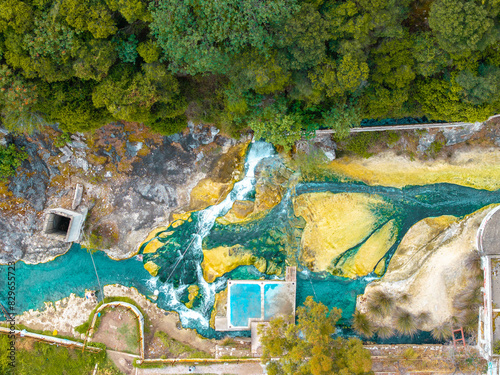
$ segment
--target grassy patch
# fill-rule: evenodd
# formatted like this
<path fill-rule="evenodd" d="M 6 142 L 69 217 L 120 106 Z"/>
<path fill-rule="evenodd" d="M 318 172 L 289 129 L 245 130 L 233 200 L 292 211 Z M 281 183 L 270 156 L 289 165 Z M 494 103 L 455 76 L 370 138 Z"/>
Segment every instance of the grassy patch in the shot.
<path fill-rule="evenodd" d="M 178 357 L 183 354 L 187 354 L 187 358 L 213 358 L 210 354 L 196 349 L 188 345 L 182 343 L 172 338 L 166 333 L 161 331 L 156 331 L 154 336 L 159 338 L 170 354 L 174 357 Z"/>
<path fill-rule="evenodd" d="M 128 325 L 123 325 L 117 330 L 124 340 L 127 347 L 127 351 L 135 353 L 138 349 L 139 336 L 140 336 L 139 332 L 139 328 L 137 324 L 136 324 L 132 327 Z"/>
<path fill-rule="evenodd" d="M 221 345 L 223 346 L 230 347 L 235 347 L 237 345 L 236 341 L 232 338 L 231 337 L 227 337 L 222 341 Z"/>
<path fill-rule="evenodd" d="M 9 352 L 8 350 L 10 339 L 5 335 L 0 335 L 0 374 L 23 374 L 27 375 L 50 374 L 59 374 L 72 375 L 91 374 L 97 362 L 101 371 L 107 370 L 102 374 L 111 375 L 117 375 L 121 373 L 106 361 L 106 352 L 92 353 L 87 351 L 83 353 L 80 349 L 73 349 L 51 345 L 24 338 L 17 338 L 16 364 L 15 371 L 10 372 L 9 362 L 7 357 Z"/>

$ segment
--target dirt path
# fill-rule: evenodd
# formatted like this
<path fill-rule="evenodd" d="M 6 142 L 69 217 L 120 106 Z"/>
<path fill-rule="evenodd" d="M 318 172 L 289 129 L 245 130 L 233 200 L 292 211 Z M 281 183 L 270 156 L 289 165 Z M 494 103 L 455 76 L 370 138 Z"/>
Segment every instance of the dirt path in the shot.
<path fill-rule="evenodd" d="M 130 310 L 122 307 L 118 307 L 114 308 L 108 307 L 103 313 L 100 324 L 92 340 L 94 342 L 99 342 L 105 344 L 108 348 L 119 351 L 123 351 L 132 353 L 139 354 L 139 349 L 137 324 L 137 319 Z"/>
<path fill-rule="evenodd" d="M 133 365 L 134 356 L 124 353 L 118 352 L 111 350 L 107 350 L 107 355 L 122 373 L 128 375 L 135 375 L 137 370 Z"/>

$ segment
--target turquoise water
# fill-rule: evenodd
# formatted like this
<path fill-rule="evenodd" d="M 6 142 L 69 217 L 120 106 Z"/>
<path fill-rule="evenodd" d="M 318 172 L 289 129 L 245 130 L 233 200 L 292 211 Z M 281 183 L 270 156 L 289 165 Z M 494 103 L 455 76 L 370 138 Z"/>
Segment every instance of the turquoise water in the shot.
<path fill-rule="evenodd" d="M 161 267 L 157 277 L 152 277 L 143 267 L 143 263 L 134 259 L 114 261 L 101 252 L 94 253 L 94 257 L 101 284 L 119 284 L 137 288 L 140 293 L 150 297 L 157 290 L 159 294 L 156 304 L 163 309 L 178 312 L 184 327 L 194 328 L 205 337 L 219 337 L 223 335 L 210 328 L 208 323 L 215 298 L 215 294 L 225 289 L 228 279 L 240 280 L 265 278 L 272 279 L 277 276 L 262 273 L 252 266 L 240 267 L 218 278 L 212 283 L 205 282 L 200 264 L 203 259 L 202 249 L 239 244 L 260 258 L 267 259 L 268 273 L 283 271 L 287 264 L 298 264 L 297 283 L 297 306 L 301 305 L 309 295 L 328 306 L 343 309 L 343 323 L 347 324 L 354 311 L 356 298 L 375 277 L 371 275 L 353 280 L 325 273 L 313 273 L 301 264 L 298 258 L 300 239 L 305 223 L 303 219 L 295 217 L 293 213 L 291 192 L 263 218 L 243 225 L 222 225 L 215 222 L 216 218 L 224 215 L 236 199 L 251 199 L 254 193 L 253 167 L 262 157 L 273 157 L 273 153 L 266 145 L 257 145 L 254 154 L 248 156 L 245 180 L 235 185 L 233 192 L 220 204 L 192 214 L 192 220 L 177 227 L 172 235 L 163 239 L 164 245 L 155 254 L 144 254 L 144 262 L 152 260 Z M 393 210 L 375 208 L 380 226 L 395 218 L 399 230 L 398 239 L 381 262 L 387 264 L 404 235 L 410 227 L 423 218 L 444 215 L 464 216 L 492 203 L 500 203 L 500 191 L 486 191 L 449 184 L 441 184 L 407 187 L 403 189 L 333 181 L 328 182 L 300 183 L 295 190 L 295 194 L 326 191 L 334 193 L 347 192 L 367 193 L 381 197 L 392 205 Z M 36 265 L 16 264 L 16 312 L 20 313 L 29 309 L 43 307 L 44 301 L 54 301 L 66 297 L 72 292 L 82 297 L 85 289 L 98 289 L 97 281 L 90 256 L 86 250 L 75 245 L 67 253 L 50 262 Z M 6 306 L 7 266 L 0 266 L 0 300 Z M 186 306 L 189 285 L 197 285 L 200 289 L 200 295 L 190 310 Z M 256 301 L 243 308 L 240 302 L 234 307 L 246 312 L 258 305 L 260 318 L 260 303 Z M 346 253 L 349 255 L 357 250 L 359 244 Z M 335 264 L 342 264 L 343 258 L 339 257 Z M 242 320 L 247 319 L 242 312 Z"/>
<path fill-rule="evenodd" d="M 236 327 L 247 327 L 249 324 L 249 319 L 261 319 L 261 287 L 257 284 L 234 284 L 229 287 L 231 296 L 230 299 L 230 323 Z"/>
<path fill-rule="evenodd" d="M 85 289 L 99 290 L 95 272 L 90 255 L 87 250 L 77 245 L 73 245 L 67 253 L 50 262 L 34 265 L 17 262 L 15 271 L 16 283 L 16 312 L 20 313 L 27 310 L 39 308 L 43 306 L 44 301 L 55 301 L 67 297 L 71 292 L 81 297 L 84 296 Z M 129 287 L 134 285 L 142 294 L 151 294 L 147 287 L 147 283 L 151 276 L 143 267 L 143 263 L 138 261 L 134 258 L 116 262 L 100 251 L 93 254 L 98 274 L 102 285 L 119 283 Z M 0 301 L 6 302 L 7 266 L 0 266 Z"/>

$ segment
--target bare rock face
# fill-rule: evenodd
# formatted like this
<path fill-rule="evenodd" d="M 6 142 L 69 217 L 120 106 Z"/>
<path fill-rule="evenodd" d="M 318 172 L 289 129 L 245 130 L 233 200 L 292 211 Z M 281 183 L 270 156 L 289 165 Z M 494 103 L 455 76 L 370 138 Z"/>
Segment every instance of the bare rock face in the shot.
<path fill-rule="evenodd" d="M 333 161 L 336 157 L 336 151 L 337 145 L 332 139 L 330 134 L 321 134 L 310 140 L 301 140 L 296 143 L 295 148 L 296 153 L 302 153 L 309 154 L 319 150 L 325 156 L 328 161 Z"/>
<path fill-rule="evenodd" d="M 333 161 L 336 157 L 336 150 L 337 146 L 336 144 L 332 139 L 331 135 L 327 134 L 325 135 L 320 135 L 311 140 L 312 144 L 316 147 L 322 151 L 329 161 Z"/>
<path fill-rule="evenodd" d="M 236 217 L 241 219 L 246 217 L 251 213 L 253 212 L 254 206 L 254 202 L 250 201 L 242 201 L 236 200 L 233 204 L 232 208 L 231 209 Z"/>
<path fill-rule="evenodd" d="M 29 139 L 25 136 L 13 137 L 9 135 L 6 138 L 6 143 L 13 143 L 28 154 L 28 159 L 24 160 L 16 175 L 12 177 L 8 183 L 0 184 L 0 237 L 0 263 L 4 264 L 10 262 L 22 259 L 29 263 L 33 263 L 45 261 L 63 253 L 69 249 L 70 244 L 48 238 L 42 234 L 44 216 L 43 211 L 46 204 L 50 181 L 59 174 L 59 170 L 46 161 L 57 153 L 56 149 L 44 141 L 43 137 L 35 135 Z"/>
<path fill-rule="evenodd" d="M 426 316 L 419 329 L 430 330 L 443 324 L 451 322 L 453 317 L 459 316 L 461 312 L 454 307 L 454 302 L 475 276 L 473 271 L 466 264 L 467 258 L 476 251 L 476 234 L 482 220 L 493 207 L 488 206 L 460 220 L 452 216 L 444 216 L 433 218 L 427 218 L 414 225 L 407 233 L 395 253 L 384 276 L 380 279 L 369 284 L 366 289 L 364 295 L 358 296 L 357 309 L 363 313 L 367 313 L 376 325 L 395 328 L 395 316 L 401 311 L 408 311 L 413 317 Z M 384 317 L 373 315 L 370 309 L 370 300 L 376 303 L 377 296 L 386 295 L 394 301 L 391 311 Z"/>
<path fill-rule="evenodd" d="M 0 184 L 0 256 L 0 263 L 21 260 L 31 263 L 46 262 L 67 251 L 71 244 L 49 238 L 43 232 L 46 210 L 57 207 L 71 209 L 76 185 L 80 183 L 83 187 L 82 201 L 77 211 L 88 210 L 82 241 L 82 245 L 103 250 L 116 259 L 128 258 L 136 252 L 138 246 L 152 228 L 167 224 L 172 213 L 186 211 L 190 205 L 192 189 L 204 178 L 215 173 L 219 177 L 229 177 L 222 182 L 234 181 L 238 176 L 225 176 L 225 171 L 233 172 L 234 165 L 227 166 L 227 170 L 213 170 L 221 163 L 217 163 L 236 142 L 219 134 L 216 128 L 190 123 L 186 131 L 167 137 L 162 137 L 137 124 L 119 123 L 106 125 L 92 135 L 74 134 L 72 140 L 63 145 L 53 146 L 61 133 L 56 128 L 48 127 L 42 132 L 29 137 L 6 137 L 7 142 L 13 142 L 27 152 L 29 156 L 17 173 L 7 184 Z"/>

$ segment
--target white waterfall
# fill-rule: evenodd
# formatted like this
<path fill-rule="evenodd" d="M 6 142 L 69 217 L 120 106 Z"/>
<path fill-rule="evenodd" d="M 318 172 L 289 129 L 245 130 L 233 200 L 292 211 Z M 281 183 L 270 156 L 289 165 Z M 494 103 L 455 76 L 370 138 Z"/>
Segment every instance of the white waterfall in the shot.
<path fill-rule="evenodd" d="M 246 199 L 253 190 L 255 186 L 255 169 L 260 161 L 275 154 L 274 148 L 271 144 L 259 141 L 251 144 L 246 158 L 245 169 L 245 175 L 243 179 L 235 184 L 232 190 L 223 201 L 198 212 L 198 225 L 197 232 L 192 235 L 193 237 L 189 244 L 189 250 L 192 251 L 202 253 L 202 244 L 203 240 L 210 232 L 214 225 L 217 218 L 225 215 L 233 205 L 234 201 Z M 159 287 L 160 292 L 164 293 L 168 300 L 169 307 L 178 312 L 183 326 L 189 325 L 194 321 L 206 329 L 209 325 L 209 321 L 206 317 L 213 305 L 215 297 L 215 290 L 220 286 L 220 282 L 216 282 L 209 284 L 203 277 L 203 271 L 200 264 L 198 264 L 196 270 L 198 282 L 203 298 L 202 313 L 187 308 L 184 304 L 179 301 L 179 297 L 185 289 L 181 287 L 175 289 L 171 283 L 166 283 Z M 156 279 L 154 283 L 156 285 Z"/>

